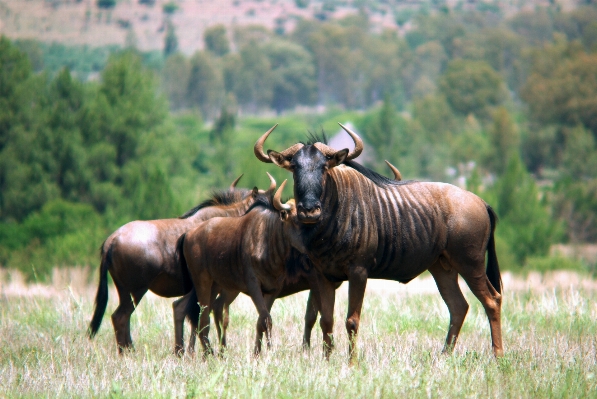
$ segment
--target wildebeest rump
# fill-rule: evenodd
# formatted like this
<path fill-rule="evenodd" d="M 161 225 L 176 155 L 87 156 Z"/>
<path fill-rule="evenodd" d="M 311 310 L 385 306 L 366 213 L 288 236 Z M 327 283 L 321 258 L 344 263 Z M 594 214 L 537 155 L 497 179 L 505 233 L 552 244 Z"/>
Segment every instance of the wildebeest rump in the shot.
<path fill-rule="evenodd" d="M 426 270 L 430 271 L 450 312 L 450 326 L 443 351 L 450 351 L 455 343 L 469 307 L 461 292 L 457 278 L 460 273 L 485 308 L 490 324 L 493 350 L 496 357 L 503 354 L 501 331 L 501 280 L 494 242 L 494 231 L 497 218 L 492 208 L 476 195 L 449 184 L 408 181 L 391 181 L 352 161 L 364 148 L 359 136 L 342 126 L 355 142 L 355 148 L 351 153 L 346 149 L 337 151 L 320 142 L 294 145 L 282 152 L 268 150 L 267 155 L 263 150 L 263 144 L 276 125 L 256 142 L 254 152 L 262 162 L 271 162 L 293 173 L 297 218 L 301 226 L 301 240 L 308 256 L 318 269 L 331 281 L 349 280 L 349 302 L 346 327 L 350 340 L 350 360 L 354 360 L 356 339 L 367 278 L 389 279 L 406 283 Z M 320 286 L 321 306 L 321 327 L 326 348 L 330 348 L 333 319 L 334 291 L 324 283 Z M 486 269 L 484 264 L 486 251 L 488 255 Z"/>
<path fill-rule="evenodd" d="M 274 301 L 283 289 L 287 274 L 286 265 L 293 246 L 300 247 L 300 243 L 294 240 L 295 223 L 286 223 L 287 219 L 292 218 L 291 205 L 280 203 L 279 196 L 286 182 L 284 182 L 274 197 L 273 204 L 277 204 L 276 210 L 269 201 L 256 201 L 245 215 L 237 218 L 213 218 L 182 235 L 177 244 L 180 264 L 183 270 L 188 270 L 196 290 L 198 300 L 203 311 L 200 316 L 199 331 L 200 341 L 204 349 L 204 354 L 212 353 L 208 336 L 209 332 L 209 314 L 214 287 L 233 296 L 235 293 L 242 292 L 250 296 L 257 309 L 259 316 L 256 327 L 255 354 L 259 354 L 261 349 L 261 340 L 265 331 L 269 347 L 271 324 L 271 317 L 269 312 Z"/>
<path fill-rule="evenodd" d="M 120 303 L 112 317 L 119 353 L 125 348 L 133 347 L 130 331 L 130 316 L 148 289 L 160 296 L 171 297 L 185 296 L 173 303 L 175 334 L 175 351 L 179 353 L 183 351 L 183 327 L 186 306 L 191 296 L 186 294 L 190 292 L 192 285 L 185 287 L 182 274 L 175 256 L 176 242 L 180 235 L 206 220 L 216 216 L 242 216 L 252 204 L 259 193 L 257 189 L 249 190 L 235 188 L 240 176 L 227 191 L 216 192 L 212 197 L 178 218 L 163 219 L 146 221 L 133 221 L 122 226 L 106 239 L 101 250 L 100 280 L 96 297 L 94 313 L 89 328 L 89 337 L 93 337 L 99 329 L 108 300 L 107 274 L 109 270 L 117 290 Z M 275 189 L 275 181 L 270 177 L 270 190 Z M 194 342 L 190 341 L 189 348 L 193 348 Z"/>

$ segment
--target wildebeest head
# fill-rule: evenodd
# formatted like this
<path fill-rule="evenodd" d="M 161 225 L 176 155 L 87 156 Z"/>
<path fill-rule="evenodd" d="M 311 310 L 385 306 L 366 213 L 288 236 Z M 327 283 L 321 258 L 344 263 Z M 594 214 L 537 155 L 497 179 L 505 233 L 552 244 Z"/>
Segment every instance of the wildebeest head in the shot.
<path fill-rule="evenodd" d="M 276 125 L 266 132 L 256 143 L 254 149 L 256 157 L 263 162 L 275 164 L 292 172 L 294 180 L 294 196 L 296 203 L 297 217 L 300 222 L 306 224 L 317 223 L 321 217 L 321 199 L 324 189 L 325 175 L 328 170 L 347 160 L 353 159 L 359 156 L 363 149 L 363 142 L 357 134 L 341 124 L 339 125 L 351 136 L 355 143 L 355 149 L 351 152 L 347 149 L 335 150 L 321 142 L 306 145 L 298 143 L 281 152 L 268 150 L 266 154 L 263 150 L 263 144 L 271 132 L 275 129 Z"/>
<path fill-rule="evenodd" d="M 272 203 L 274 207 L 278 212 L 281 220 L 284 224 L 286 232 L 286 236 L 292 246 L 304 254 L 307 250 L 302 241 L 299 232 L 297 228 L 299 224 L 296 204 L 295 199 L 289 199 L 286 203 L 282 203 L 281 198 L 281 194 L 288 180 L 284 180 L 284 181 L 274 195 Z"/>

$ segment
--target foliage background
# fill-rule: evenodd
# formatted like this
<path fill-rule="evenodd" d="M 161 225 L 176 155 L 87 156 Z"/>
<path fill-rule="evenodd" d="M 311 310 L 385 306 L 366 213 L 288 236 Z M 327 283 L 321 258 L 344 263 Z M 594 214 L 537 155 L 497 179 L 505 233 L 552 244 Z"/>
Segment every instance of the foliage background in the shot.
<path fill-rule="evenodd" d="M 506 14 L 498 4 L 480 2 L 473 6 L 430 1 L 409 7 L 396 3 L 395 20 L 400 29 L 380 29 L 371 22 L 370 11 L 378 2 L 364 2 L 360 10 L 341 19 L 325 18 L 325 6 L 318 18 L 297 20 L 294 30 L 242 25 L 214 25 L 205 30 L 202 49 L 188 55 L 179 50 L 173 9 L 164 10 L 165 32 L 163 51 L 139 51 L 131 37 L 123 46 L 92 47 L 45 43 L 31 39 L 0 39 L 0 266 L 20 269 L 33 278 L 45 279 L 54 265 L 97 265 L 100 243 L 119 226 L 131 220 L 176 217 L 209 195 L 211 189 L 226 187 L 243 172 L 242 185 L 265 187 L 267 170 L 280 182 L 289 175 L 257 161 L 250 150 L 256 138 L 275 123 L 281 125 L 267 142 L 271 148 L 284 148 L 311 132 L 336 135 L 338 122 L 351 122 L 374 153 L 365 164 L 387 175 L 384 158 L 398 166 L 405 178 L 453 182 L 480 195 L 496 209 L 501 220 L 496 234 L 502 268 L 557 267 L 563 264 L 548 257 L 552 243 L 584 244 L 597 242 L 597 145 L 597 6 L 587 3 L 565 11 L 556 3 Z M 568 267 L 594 270 L 594 263 L 567 262 Z M 325 1 L 327 10 L 341 5 Z"/>

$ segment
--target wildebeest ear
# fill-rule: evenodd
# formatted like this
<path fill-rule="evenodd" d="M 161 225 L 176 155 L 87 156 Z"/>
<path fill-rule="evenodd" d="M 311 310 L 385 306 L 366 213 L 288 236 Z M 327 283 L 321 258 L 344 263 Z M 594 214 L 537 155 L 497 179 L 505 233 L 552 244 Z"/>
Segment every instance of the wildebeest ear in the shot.
<path fill-rule="evenodd" d="M 275 165 L 288 170 L 291 170 L 291 162 L 284 156 L 280 153 L 277 152 L 273 150 L 268 150 L 267 152 L 269 157 Z"/>
<path fill-rule="evenodd" d="M 340 164 L 345 161 L 349 151 L 348 149 L 338 150 L 335 154 L 334 153 L 331 157 L 327 162 L 327 166 L 328 168 L 332 168 Z"/>
<path fill-rule="evenodd" d="M 258 195 L 258 191 L 259 191 L 257 187 L 255 186 L 252 191 L 252 195 L 253 197 L 257 197 Z"/>

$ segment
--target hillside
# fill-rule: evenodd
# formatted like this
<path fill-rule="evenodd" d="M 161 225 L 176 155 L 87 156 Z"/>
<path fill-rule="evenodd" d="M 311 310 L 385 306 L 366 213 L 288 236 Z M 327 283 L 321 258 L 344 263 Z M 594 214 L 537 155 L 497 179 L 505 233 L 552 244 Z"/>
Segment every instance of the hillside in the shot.
<path fill-rule="evenodd" d="M 207 27 L 217 24 L 223 24 L 228 27 L 256 24 L 279 31 L 290 32 L 298 19 L 335 19 L 361 11 L 368 14 L 372 26 L 378 29 L 389 28 L 403 31 L 409 28 L 412 15 L 418 10 L 431 8 L 433 3 L 437 7 L 459 7 L 463 8 L 496 7 L 506 16 L 524 8 L 531 9 L 538 5 L 548 5 L 548 1 L 537 0 L 520 3 L 515 1 L 490 2 L 472 1 L 455 1 L 437 2 L 395 0 L 379 1 L 353 0 L 349 1 L 271 0 L 154 0 L 153 5 L 139 4 L 139 0 L 117 0 L 114 9 L 99 9 L 96 0 L 1 0 L 0 5 L 0 32 L 12 39 L 35 39 L 66 44 L 88 44 L 94 46 L 133 43 L 141 50 L 160 50 L 164 47 L 165 21 L 169 17 L 175 27 L 180 51 L 189 54 L 202 47 L 203 32 Z M 563 9 L 572 8 L 576 2 L 571 0 L 556 1 Z M 164 5 L 169 5 L 177 9 L 171 14 L 164 14 Z"/>

